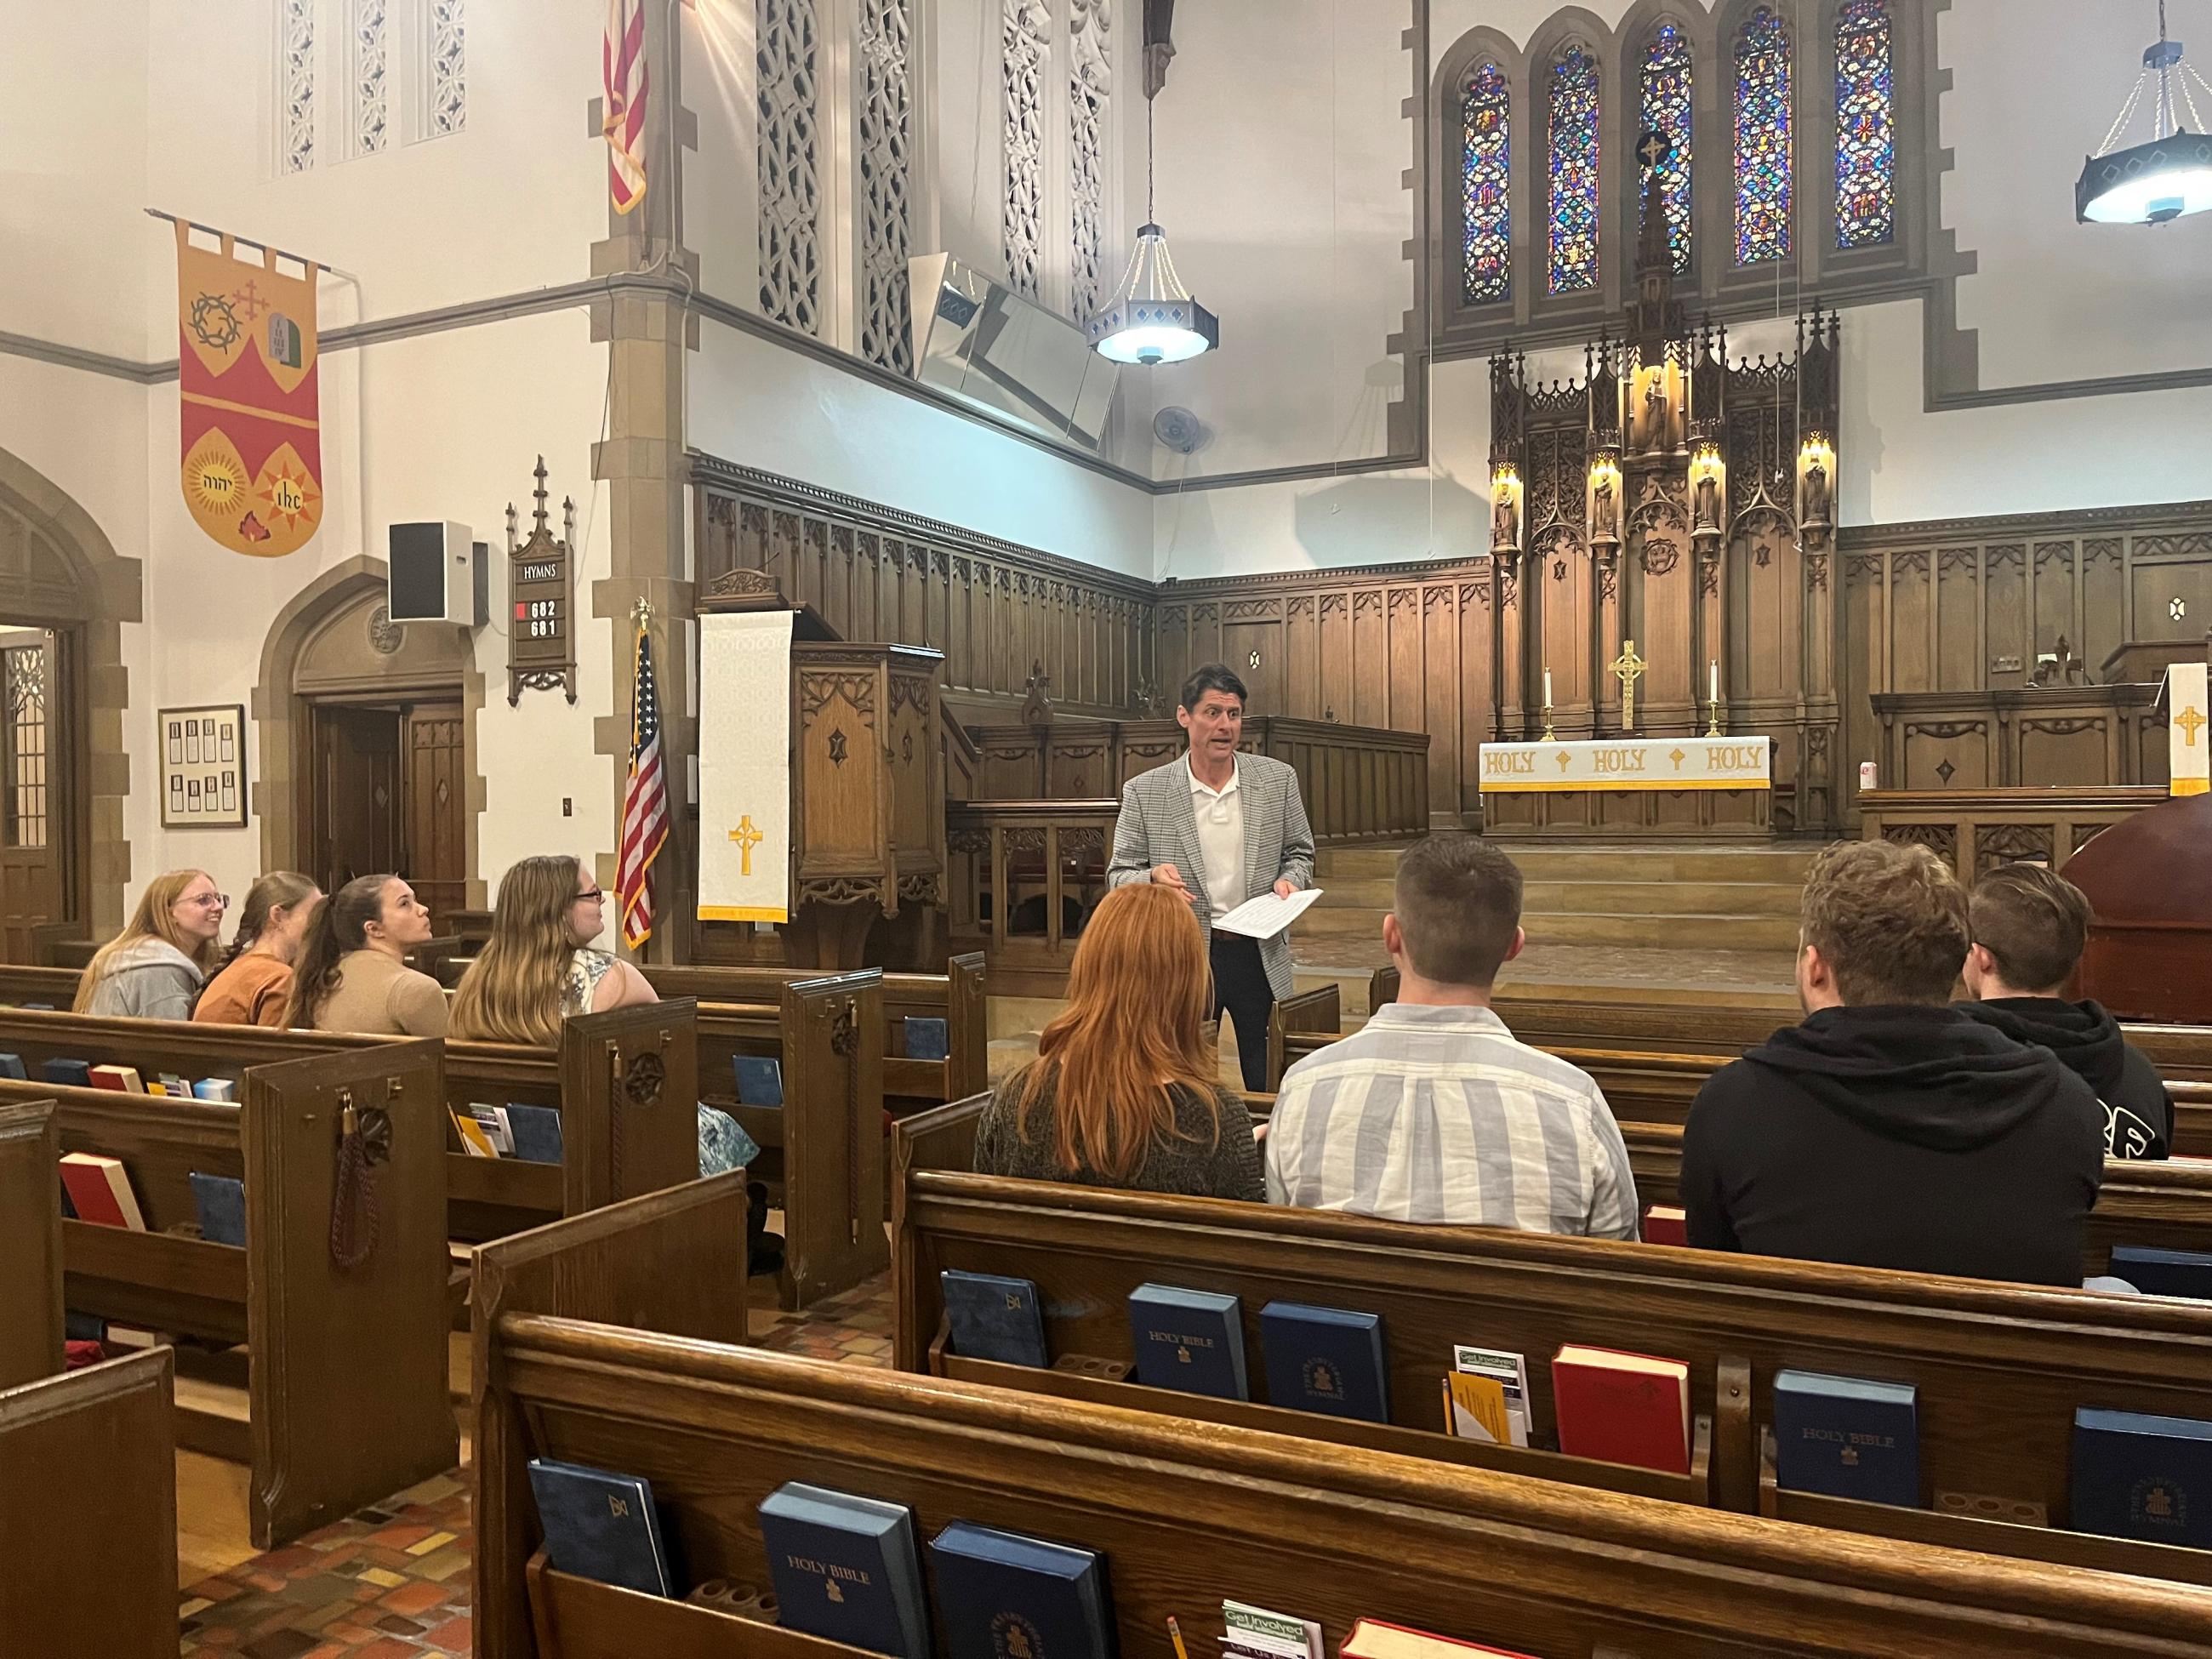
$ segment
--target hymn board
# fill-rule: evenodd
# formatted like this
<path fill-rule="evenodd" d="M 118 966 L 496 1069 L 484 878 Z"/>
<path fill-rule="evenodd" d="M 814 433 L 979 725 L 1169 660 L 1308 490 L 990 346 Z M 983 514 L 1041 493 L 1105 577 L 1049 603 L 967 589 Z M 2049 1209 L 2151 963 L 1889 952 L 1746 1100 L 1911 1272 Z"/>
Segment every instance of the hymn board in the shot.
<path fill-rule="evenodd" d="M 572 629 L 574 512 L 573 499 L 563 499 L 563 533 L 557 541 L 550 532 L 548 512 L 547 471 L 541 455 L 536 467 L 534 528 L 527 540 L 517 543 L 518 517 L 512 503 L 507 509 L 507 543 L 510 579 L 509 703 L 515 705 L 524 690 L 562 688 L 571 705 L 577 702 L 575 653 Z"/>
<path fill-rule="evenodd" d="M 1656 741 L 1644 763 L 1664 773 L 1711 761 L 1720 779 L 1689 787 L 1680 799 L 1626 800 L 1575 790 L 1604 756 L 1575 758 L 1548 791 L 1485 794 L 1485 824 L 1500 831 L 1740 833 L 1838 830 L 1838 707 L 1830 569 L 1834 521 L 1838 319 L 1817 307 L 1797 319 L 1795 356 L 1729 362 L 1726 332 L 1706 318 L 1692 329 L 1673 295 L 1672 261 L 1656 179 L 1669 153 L 1663 136 L 1647 133 L 1637 149 L 1645 182 L 1635 291 L 1619 339 L 1607 331 L 1586 349 L 1583 378 L 1546 384 L 1528 379 L 1526 356 L 1507 349 L 1491 360 L 1492 588 L 1498 653 L 1495 744 L 1625 738 Z M 1726 788 L 1771 740 L 1771 791 Z"/>

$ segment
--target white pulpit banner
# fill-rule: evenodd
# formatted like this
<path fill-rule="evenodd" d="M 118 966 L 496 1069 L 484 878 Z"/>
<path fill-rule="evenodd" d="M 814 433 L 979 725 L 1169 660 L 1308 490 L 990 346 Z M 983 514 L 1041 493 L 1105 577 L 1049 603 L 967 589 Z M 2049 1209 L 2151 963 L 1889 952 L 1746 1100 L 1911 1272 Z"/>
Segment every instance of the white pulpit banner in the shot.
<path fill-rule="evenodd" d="M 1632 737 L 1597 740 L 1486 743 L 1480 745 L 1480 788 L 1489 793 L 1592 790 L 1770 789 L 1771 740 L 1765 735 L 1737 737 Z"/>
<path fill-rule="evenodd" d="M 698 915 L 701 920 L 779 922 L 789 920 L 793 611 L 784 611 L 702 616 L 699 635 L 700 684 Z"/>
<path fill-rule="evenodd" d="M 2197 661 L 2171 664 L 2167 671 L 2166 690 L 2168 703 L 2170 794 L 2178 797 L 2212 793 L 2212 696 L 2208 696 L 2208 664 Z"/>

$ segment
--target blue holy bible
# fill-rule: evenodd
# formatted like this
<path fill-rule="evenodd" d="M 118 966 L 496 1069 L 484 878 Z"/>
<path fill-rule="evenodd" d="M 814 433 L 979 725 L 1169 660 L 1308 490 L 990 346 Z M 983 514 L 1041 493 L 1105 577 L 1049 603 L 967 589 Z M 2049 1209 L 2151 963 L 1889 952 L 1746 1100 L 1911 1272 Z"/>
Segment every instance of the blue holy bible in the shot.
<path fill-rule="evenodd" d="M 1381 1317 L 1376 1314 L 1275 1301 L 1264 1305 L 1260 1316 L 1270 1405 L 1382 1423 L 1389 1421 L 1388 1378 Z"/>
<path fill-rule="evenodd" d="M 245 1192 L 241 1180 L 191 1171 L 189 1176 L 203 1240 L 210 1243 L 242 1246 L 246 1243 Z"/>
<path fill-rule="evenodd" d="M 738 1102 L 748 1105 L 781 1107 L 785 1103 L 780 1059 L 773 1056 L 738 1055 L 733 1056 L 733 1066 Z"/>
<path fill-rule="evenodd" d="M 1115 1628 L 1104 1558 L 1094 1552 L 960 1521 L 940 1530 L 931 1544 L 938 1601 L 948 1641 L 948 1659 L 1110 1659 L 1115 1653 Z"/>
<path fill-rule="evenodd" d="M 1148 1385 L 1231 1399 L 1249 1399 L 1239 1299 L 1237 1296 L 1146 1283 L 1130 1293 L 1128 1304 L 1138 1380 Z"/>
<path fill-rule="evenodd" d="M 556 1164 L 562 1162 L 563 1150 L 560 1111 L 550 1107 L 510 1103 L 505 1109 L 514 1146 L 514 1157 L 521 1161 Z"/>
<path fill-rule="evenodd" d="M 15 1080 L 27 1080 L 27 1072 L 20 1055 L 10 1053 L 0 1053 L 0 1078 Z"/>
<path fill-rule="evenodd" d="M 42 1068 L 44 1080 L 59 1085 L 83 1087 L 90 1087 L 89 1062 L 74 1059 L 57 1058 L 46 1060 Z"/>
<path fill-rule="evenodd" d="M 534 1459 L 527 1467 L 551 1565 L 559 1571 L 651 1595 L 672 1596 L 666 1553 L 650 1484 L 641 1478 L 555 1461 Z"/>
<path fill-rule="evenodd" d="M 1036 1368 L 1047 1368 L 1049 1364 L 1036 1285 L 1028 1279 L 945 1269 L 941 1271 L 941 1287 L 950 1322 L 952 1352 L 961 1356 Z"/>
<path fill-rule="evenodd" d="M 760 1525 L 784 1627 L 904 1659 L 929 1659 L 929 1633 L 911 1511 L 902 1505 L 791 1481 L 770 1494 L 759 1507 Z"/>
<path fill-rule="evenodd" d="M 2109 1273 L 2150 1295 L 2212 1298 L 2212 1253 L 2118 1245 L 2112 1250 Z"/>
<path fill-rule="evenodd" d="M 1778 1485 L 1784 1489 L 1912 1508 L 1921 1506 L 1917 1432 L 1917 1391 L 1912 1385 L 1784 1370 L 1775 1374 L 1772 1393 Z"/>
<path fill-rule="evenodd" d="M 2212 1422 L 2085 1407 L 2075 1414 L 2070 1478 L 2072 1527 L 2080 1531 L 2196 1548 L 2212 1547 Z"/>
<path fill-rule="evenodd" d="M 924 1060 L 944 1060 L 949 1055 L 949 1038 L 947 1021 L 943 1018 L 908 1016 L 903 1020 L 904 1054 L 906 1058 Z"/>

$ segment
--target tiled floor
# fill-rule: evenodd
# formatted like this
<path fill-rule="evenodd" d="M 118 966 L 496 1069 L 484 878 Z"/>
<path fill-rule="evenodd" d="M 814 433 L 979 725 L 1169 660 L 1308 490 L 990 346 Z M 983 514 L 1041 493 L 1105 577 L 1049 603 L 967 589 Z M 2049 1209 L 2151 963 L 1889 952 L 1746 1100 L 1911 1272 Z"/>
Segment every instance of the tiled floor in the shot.
<path fill-rule="evenodd" d="M 181 1593 L 182 1657 L 238 1655 L 240 1659 L 392 1659 L 470 1653 L 471 1530 L 467 1474 L 458 1470 L 397 1495 L 384 1504 L 193 1584 Z M 752 1334 L 763 1347 L 844 1363 L 889 1366 L 891 1344 L 890 1291 L 887 1274 L 819 1304 L 804 1315 L 770 1309 L 756 1311 Z"/>

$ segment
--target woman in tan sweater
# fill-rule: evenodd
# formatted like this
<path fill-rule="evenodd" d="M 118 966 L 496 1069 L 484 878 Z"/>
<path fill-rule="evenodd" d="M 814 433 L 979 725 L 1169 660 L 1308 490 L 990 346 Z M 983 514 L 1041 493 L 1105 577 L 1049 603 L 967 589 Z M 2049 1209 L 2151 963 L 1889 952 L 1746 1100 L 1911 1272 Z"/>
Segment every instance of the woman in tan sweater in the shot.
<path fill-rule="evenodd" d="M 446 994 L 434 980 L 404 965 L 404 952 L 431 937 L 429 914 L 404 880 L 394 874 L 376 874 L 351 880 L 319 907 L 295 968 L 293 996 L 285 1023 L 295 1028 L 442 1038 L 448 1030 Z"/>
<path fill-rule="evenodd" d="M 222 966 L 206 984 L 191 1014 L 196 1022 L 282 1027 L 291 1000 L 294 965 L 323 895 L 312 879 L 295 872 L 278 871 L 259 876 L 248 890 L 234 940 Z"/>

